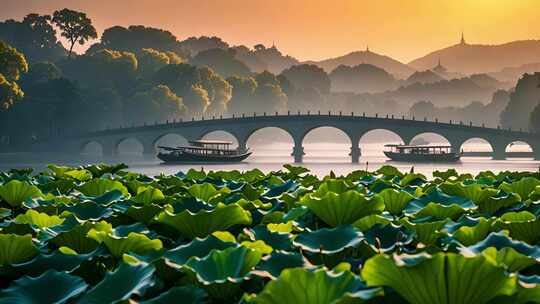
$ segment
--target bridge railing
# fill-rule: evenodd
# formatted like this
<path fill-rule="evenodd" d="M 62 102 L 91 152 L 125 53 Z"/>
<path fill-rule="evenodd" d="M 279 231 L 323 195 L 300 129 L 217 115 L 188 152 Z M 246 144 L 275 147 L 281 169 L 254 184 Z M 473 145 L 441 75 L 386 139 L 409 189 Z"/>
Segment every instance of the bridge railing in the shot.
<path fill-rule="evenodd" d="M 294 111 L 289 110 L 285 112 L 280 112 L 276 111 L 271 113 L 264 112 L 260 113 L 254 112 L 249 114 L 245 113 L 236 113 L 207 116 L 193 116 L 190 118 L 181 118 L 169 119 L 164 121 L 144 122 L 140 124 L 122 125 L 115 127 L 108 126 L 89 133 L 99 133 L 117 130 L 134 129 L 152 126 L 160 126 L 179 125 L 189 123 L 204 121 L 210 121 L 236 119 L 245 119 L 274 116 L 274 117 L 293 116 L 319 116 L 342 117 L 352 117 L 371 118 L 396 120 L 419 121 L 435 123 L 445 125 L 452 125 L 466 127 L 471 127 L 491 129 L 495 129 L 503 131 L 530 133 L 526 132 L 521 129 L 517 130 L 511 128 L 503 129 L 500 125 L 495 128 L 486 127 L 485 123 L 475 124 L 471 121 L 467 122 L 450 120 L 446 123 L 437 118 L 429 119 L 425 116 L 420 121 L 415 116 L 390 114 L 379 115 L 379 113 L 375 113 L 371 116 L 365 112 L 360 113 L 337 111 L 324 111 L 318 110 L 315 112 L 308 110 L 304 112 L 298 110 Z"/>

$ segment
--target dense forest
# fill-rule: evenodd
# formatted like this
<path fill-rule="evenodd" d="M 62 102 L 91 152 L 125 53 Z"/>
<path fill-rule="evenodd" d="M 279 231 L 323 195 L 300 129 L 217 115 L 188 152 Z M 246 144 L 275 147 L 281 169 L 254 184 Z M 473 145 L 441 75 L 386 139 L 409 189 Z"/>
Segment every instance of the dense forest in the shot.
<path fill-rule="evenodd" d="M 126 27 L 116 26 L 104 30 L 99 39 L 91 20 L 85 13 L 64 9 L 49 15 L 28 14 L 22 21 L 8 20 L 0 23 L 0 137 L 2 147 L 21 147 L 39 139 L 60 134 L 84 132 L 111 127 L 150 123 L 204 116 L 230 115 L 236 113 L 303 111 L 333 111 L 402 114 L 414 116 L 468 121 L 483 117 L 485 125 L 540 130 L 540 115 L 539 94 L 540 74 L 524 75 L 513 89 L 486 75 L 474 75 L 452 80 L 431 71 L 420 71 L 405 79 L 401 79 L 374 65 L 339 66 L 329 73 L 315 63 L 302 63 L 292 57 L 284 55 L 274 46 L 268 47 L 260 44 L 250 48 L 243 46 L 231 46 L 217 37 L 192 37 L 181 41 L 168 31 L 139 25 Z M 74 54 L 73 49 L 76 44 L 84 45 L 96 40 L 83 54 Z"/>

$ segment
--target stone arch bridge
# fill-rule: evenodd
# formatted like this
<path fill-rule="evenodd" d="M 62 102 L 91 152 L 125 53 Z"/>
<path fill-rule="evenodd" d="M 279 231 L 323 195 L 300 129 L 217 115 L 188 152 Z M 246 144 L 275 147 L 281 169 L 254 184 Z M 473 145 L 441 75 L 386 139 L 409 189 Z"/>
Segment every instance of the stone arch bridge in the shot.
<path fill-rule="evenodd" d="M 101 147 L 104 156 L 113 156 L 117 154 L 119 144 L 128 139 L 135 139 L 141 143 L 146 155 L 154 154 L 157 141 L 167 134 L 178 134 L 188 140 L 195 140 L 203 138 L 206 134 L 216 131 L 225 131 L 234 136 L 238 142 L 239 149 L 247 149 L 247 142 L 251 135 L 258 130 L 270 127 L 282 129 L 290 135 L 294 142 L 292 154 L 296 162 L 302 162 L 304 151 L 302 144 L 305 136 L 312 130 L 322 127 L 332 127 L 342 131 L 349 138 L 351 145 L 351 155 L 352 162 L 358 162 L 361 152 L 359 146 L 360 138 L 369 131 L 380 129 L 391 131 L 401 137 L 403 143 L 408 144 L 418 135 L 425 133 L 434 133 L 443 136 L 455 150 L 459 151 L 464 143 L 470 139 L 482 139 L 488 142 L 492 148 L 491 156 L 495 159 L 505 159 L 507 155 L 506 149 L 510 144 L 518 141 L 528 143 L 533 150 L 532 154 L 535 159 L 540 159 L 540 134 L 496 128 L 488 128 L 481 126 L 475 126 L 471 123 L 466 124 L 453 122 L 444 123 L 435 121 L 408 119 L 404 117 L 383 116 L 368 117 L 364 115 L 356 116 L 352 113 L 347 114 L 335 113 L 313 114 L 308 113 L 300 114 L 244 115 L 225 118 L 221 117 L 217 118 L 186 121 L 177 121 L 158 124 L 105 130 L 74 136 L 70 136 L 42 142 L 37 144 L 40 150 L 57 151 L 62 148 L 68 153 L 81 153 L 86 145 L 92 142 L 98 143 Z"/>

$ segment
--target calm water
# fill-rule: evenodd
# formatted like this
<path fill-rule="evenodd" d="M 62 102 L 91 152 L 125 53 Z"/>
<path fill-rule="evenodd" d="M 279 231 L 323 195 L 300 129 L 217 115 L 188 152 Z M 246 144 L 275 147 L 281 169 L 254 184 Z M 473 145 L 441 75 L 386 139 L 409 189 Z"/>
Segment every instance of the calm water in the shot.
<path fill-rule="evenodd" d="M 391 165 L 399 168 L 404 171 L 409 171 L 413 166 L 415 171 L 430 176 L 434 170 L 445 170 L 449 168 L 454 168 L 459 172 L 474 174 L 484 170 L 501 171 L 507 170 L 518 171 L 539 171 L 540 162 L 529 159 L 510 159 L 499 161 L 494 161 L 489 158 L 465 157 L 459 163 L 451 164 L 423 163 L 411 163 L 393 162 L 387 159 L 382 152 L 384 147 L 384 143 L 371 143 L 361 145 L 362 155 L 359 164 L 352 164 L 348 155 L 350 149 L 347 144 L 331 143 L 313 143 L 304 145 L 305 154 L 303 166 L 307 167 L 316 175 L 323 176 L 333 171 L 337 174 L 346 174 L 354 170 L 363 169 L 375 170 L 383 165 Z M 42 170 L 50 163 L 69 165 L 78 165 L 92 163 L 110 163 L 125 162 L 130 166 L 130 170 L 150 175 L 157 175 L 161 173 L 172 174 L 192 168 L 211 170 L 248 170 L 257 168 L 267 172 L 281 169 L 283 164 L 294 162 L 291 156 L 292 144 L 282 144 L 262 145 L 252 149 L 253 155 L 244 162 L 236 164 L 188 165 L 162 165 L 158 159 L 145 159 L 136 155 L 123 154 L 114 159 L 104 159 L 94 156 L 82 156 L 76 159 L 58 155 L 39 156 L 26 154 L 8 155 L 0 155 L 0 172 L 14 168 L 24 168 L 31 167 L 37 170 Z M 477 142 L 466 147 L 464 151 L 490 151 L 490 147 Z M 514 146 L 511 151 L 527 151 L 527 146 Z"/>

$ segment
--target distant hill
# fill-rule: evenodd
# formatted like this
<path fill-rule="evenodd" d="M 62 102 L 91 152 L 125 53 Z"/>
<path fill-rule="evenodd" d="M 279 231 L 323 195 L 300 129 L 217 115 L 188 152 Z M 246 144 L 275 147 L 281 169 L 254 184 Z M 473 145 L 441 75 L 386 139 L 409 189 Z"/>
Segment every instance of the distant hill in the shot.
<path fill-rule="evenodd" d="M 520 78 L 526 73 L 532 74 L 536 72 L 540 72 L 540 62 L 535 63 L 530 63 L 522 65 L 518 67 L 507 67 L 497 72 L 491 73 L 489 75 L 501 81 L 509 82 L 514 86 Z"/>
<path fill-rule="evenodd" d="M 331 80 L 331 90 L 335 92 L 373 93 L 396 89 L 398 87 L 399 83 L 394 77 L 383 69 L 370 64 L 360 64 L 353 67 L 342 65 L 339 66 L 330 73 L 329 76 Z"/>
<path fill-rule="evenodd" d="M 401 83 L 404 87 L 405 86 L 411 85 L 415 83 L 419 83 L 423 84 L 439 82 L 445 79 L 439 75 L 431 70 L 426 70 L 424 71 L 418 71 L 414 73 Z"/>
<path fill-rule="evenodd" d="M 408 65 L 418 70 L 429 69 L 438 64 L 439 59 L 449 71 L 468 75 L 479 73 L 497 72 L 508 67 L 516 67 L 531 63 L 540 62 L 540 40 L 532 40 L 516 41 L 498 45 L 488 45 L 468 44 L 463 40 L 461 43 L 439 50 L 433 52 L 425 56 L 412 61 Z"/>
<path fill-rule="evenodd" d="M 385 70 L 390 73 L 399 78 L 406 78 L 415 72 L 414 69 L 402 63 L 387 56 L 381 55 L 368 50 L 364 51 L 356 51 L 343 56 L 319 61 L 310 61 L 305 63 L 317 65 L 329 73 L 341 65 L 350 66 L 356 66 L 360 64 L 370 64 Z"/>

